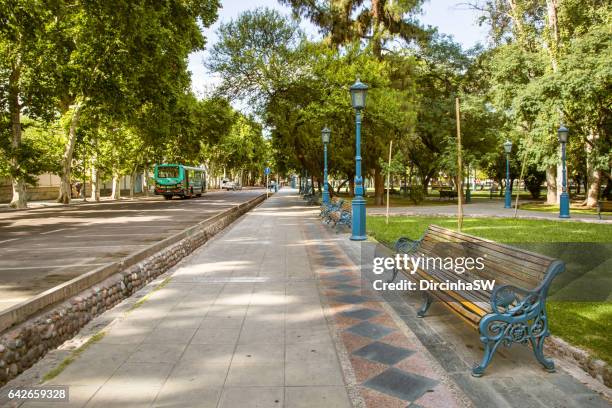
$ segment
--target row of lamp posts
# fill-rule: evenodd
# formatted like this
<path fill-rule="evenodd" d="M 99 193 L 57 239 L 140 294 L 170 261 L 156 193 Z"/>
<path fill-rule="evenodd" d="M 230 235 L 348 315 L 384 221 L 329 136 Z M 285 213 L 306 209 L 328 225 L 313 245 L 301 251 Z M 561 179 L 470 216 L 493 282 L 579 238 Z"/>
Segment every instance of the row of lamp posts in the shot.
<path fill-rule="evenodd" d="M 570 218 L 570 208 L 569 195 L 567 189 L 566 155 L 566 145 L 568 141 L 569 130 L 562 124 L 557 131 L 559 142 L 561 146 L 562 174 L 562 193 L 560 196 L 559 218 Z M 506 141 L 503 145 L 506 156 L 506 180 L 505 201 L 504 208 L 511 208 L 511 197 L 510 174 L 510 154 L 512 150 L 512 142 Z"/>
<path fill-rule="evenodd" d="M 355 110 L 356 122 L 355 191 L 355 196 L 352 202 L 352 235 L 349 239 L 357 241 L 366 240 L 366 201 L 364 197 L 364 191 L 361 164 L 362 160 L 361 153 L 361 112 L 365 107 L 368 87 L 358 79 L 350 88 L 352 106 Z M 558 139 L 561 146 L 562 172 L 562 193 L 560 197 L 560 218 L 570 218 L 569 209 L 569 195 L 567 191 L 566 156 L 566 147 L 569 131 L 565 126 L 561 125 L 558 130 Z M 324 147 L 324 174 L 323 203 L 329 204 L 330 198 L 328 186 L 327 147 L 330 141 L 331 131 L 326 125 L 322 130 L 322 140 Z M 510 154 L 512 150 L 512 142 L 506 141 L 503 146 L 506 154 L 506 173 L 505 208 L 511 208 L 510 169 Z"/>

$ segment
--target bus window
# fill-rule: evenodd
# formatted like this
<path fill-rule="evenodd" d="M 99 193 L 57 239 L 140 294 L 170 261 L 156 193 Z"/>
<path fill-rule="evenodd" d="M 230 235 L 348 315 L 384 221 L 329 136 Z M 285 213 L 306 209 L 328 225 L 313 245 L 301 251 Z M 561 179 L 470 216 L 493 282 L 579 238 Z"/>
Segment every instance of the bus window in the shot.
<path fill-rule="evenodd" d="M 158 167 L 158 178 L 178 178 L 179 176 L 179 168 L 175 166 L 165 166 L 163 167 Z"/>

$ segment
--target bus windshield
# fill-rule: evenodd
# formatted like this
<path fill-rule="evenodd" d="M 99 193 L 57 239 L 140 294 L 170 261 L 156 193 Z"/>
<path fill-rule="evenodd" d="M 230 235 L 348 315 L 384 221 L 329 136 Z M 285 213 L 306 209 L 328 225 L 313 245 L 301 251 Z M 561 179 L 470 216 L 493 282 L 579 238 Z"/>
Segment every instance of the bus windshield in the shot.
<path fill-rule="evenodd" d="M 178 178 L 179 176 L 179 168 L 176 166 L 165 166 L 163 167 L 158 167 L 158 175 L 157 173 L 158 178 Z"/>

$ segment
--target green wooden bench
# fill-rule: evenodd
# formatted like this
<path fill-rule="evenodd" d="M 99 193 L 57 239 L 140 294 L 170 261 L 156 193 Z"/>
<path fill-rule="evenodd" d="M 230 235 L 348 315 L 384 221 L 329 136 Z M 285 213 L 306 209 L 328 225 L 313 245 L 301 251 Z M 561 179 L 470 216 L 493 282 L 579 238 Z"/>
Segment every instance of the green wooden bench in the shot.
<path fill-rule="evenodd" d="M 338 209 L 330 213 L 330 218 L 333 223 L 337 232 L 341 225 L 349 226 L 350 228 L 352 221 L 352 210 L 351 203 L 345 200 Z"/>
<path fill-rule="evenodd" d="M 329 204 L 322 203 L 321 206 L 320 216 L 326 224 L 331 221 L 331 214 L 336 211 L 340 210 L 344 201 L 342 198 L 334 197 Z"/>
<path fill-rule="evenodd" d="M 452 199 L 457 198 L 458 194 L 457 191 L 456 191 L 449 189 L 440 189 L 439 192 L 439 196 L 440 200 L 443 198 L 448 198 L 449 200 Z"/>
<path fill-rule="evenodd" d="M 597 207 L 598 215 L 599 219 L 602 219 L 602 212 L 612 212 L 612 201 L 603 200 L 599 200 L 598 203 Z"/>
<path fill-rule="evenodd" d="M 396 252 L 418 257 L 465 258 L 482 258 L 483 269 L 460 273 L 436 265 L 417 269 L 415 274 L 402 271 L 408 278 L 417 282 L 424 280 L 435 282 L 457 282 L 472 283 L 476 280 L 496 280 L 492 290 L 439 290 L 423 291 L 424 303 L 416 315 L 424 317 L 434 298 L 480 332 L 480 339 L 484 346 L 484 353 L 481 363 L 473 368 L 472 375 L 478 377 L 483 375 L 495 352 L 501 344 L 508 347 L 515 343 L 530 344 L 538 361 L 549 371 L 554 371 L 554 363 L 543 355 L 544 339 L 550 335 L 546 307 L 546 299 L 550 285 L 554 278 L 565 269 L 564 262 L 521 249 L 431 225 L 420 240 L 414 241 L 407 238 L 400 238 L 395 245 Z M 394 270 L 392 281 L 397 276 L 398 270 Z"/>

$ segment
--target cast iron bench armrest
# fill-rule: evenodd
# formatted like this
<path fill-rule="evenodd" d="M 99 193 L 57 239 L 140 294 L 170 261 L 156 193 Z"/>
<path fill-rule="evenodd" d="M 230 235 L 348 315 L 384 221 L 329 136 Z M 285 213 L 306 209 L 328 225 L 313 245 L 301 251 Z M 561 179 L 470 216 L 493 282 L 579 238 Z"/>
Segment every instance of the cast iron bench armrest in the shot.
<path fill-rule="evenodd" d="M 410 254 L 416 251 L 422 240 L 423 239 L 414 240 L 410 238 L 406 237 L 401 237 L 395 242 L 394 247 L 396 254 Z M 399 271 L 398 267 L 393 267 L 393 274 L 391 278 L 386 282 L 390 283 L 393 282 L 396 278 Z"/>
<path fill-rule="evenodd" d="M 414 252 L 420 243 L 421 239 L 416 240 L 406 237 L 401 237 L 394 243 L 394 248 L 397 253 L 403 253 L 408 254 Z"/>
<path fill-rule="evenodd" d="M 512 285 L 503 285 L 495 288 L 491 294 L 490 304 L 493 312 L 499 314 L 507 314 L 513 316 L 515 316 L 526 313 L 534 307 L 535 307 L 540 300 L 541 296 L 538 291 L 532 291 Z"/>

